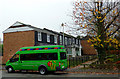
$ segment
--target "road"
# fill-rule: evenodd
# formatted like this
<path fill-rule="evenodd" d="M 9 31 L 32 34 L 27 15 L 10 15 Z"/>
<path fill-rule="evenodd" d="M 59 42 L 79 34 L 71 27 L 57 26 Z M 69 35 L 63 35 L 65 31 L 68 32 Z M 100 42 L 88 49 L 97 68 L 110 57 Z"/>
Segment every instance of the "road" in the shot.
<path fill-rule="evenodd" d="M 10 78 L 14 77 L 15 79 L 18 78 L 22 78 L 20 77 L 25 78 L 26 78 L 30 77 L 28 78 L 32 77 L 34 79 L 34 77 L 42 78 L 40 77 L 44 78 L 45 77 L 49 78 L 52 77 L 56 78 L 54 77 L 58 78 L 57 79 L 61 77 L 65 77 L 65 78 L 69 77 L 74 78 L 74 79 L 78 77 L 83 79 L 83 78 L 87 79 L 86 78 L 90 79 L 90 78 L 94 79 L 92 77 L 96 78 L 95 79 L 99 77 L 101 78 L 99 79 L 117 79 L 118 75 L 119 74 L 89 74 L 85 73 L 87 74 L 81 73 L 67 73 L 63 72 L 65 73 L 61 72 L 50 73 L 46 75 L 41 75 L 37 72 L 21 72 L 9 73 L 8 74 L 6 70 L 2 70 L 4 71 L 0 71 L 3 73 L 0 75 L 1 77 L 2 75 L 3 79 L 5 78 L 3 77 L 8 77 L 6 78 L 10 77 Z"/>

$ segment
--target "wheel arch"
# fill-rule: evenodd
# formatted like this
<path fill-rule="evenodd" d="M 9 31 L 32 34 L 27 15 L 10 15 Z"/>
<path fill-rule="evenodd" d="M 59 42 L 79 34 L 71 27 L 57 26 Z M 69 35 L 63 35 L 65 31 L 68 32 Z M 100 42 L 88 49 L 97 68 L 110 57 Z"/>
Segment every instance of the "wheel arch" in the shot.
<path fill-rule="evenodd" d="M 41 70 L 39 69 L 43 67 L 46 68 L 47 72 L 48 71 L 47 67 L 44 65 L 40 65 L 38 68 L 38 70 Z"/>
<path fill-rule="evenodd" d="M 9 65 L 5 67 L 7 68 L 6 69 L 7 71 L 9 67 L 12 67 L 13 71 L 15 71 L 14 67 L 10 65 Z"/>
<path fill-rule="evenodd" d="M 14 71 L 14 69 L 11 65 L 7 65 L 9 66 L 6 66 L 6 70 L 7 69 L 10 67 L 12 67 Z"/>

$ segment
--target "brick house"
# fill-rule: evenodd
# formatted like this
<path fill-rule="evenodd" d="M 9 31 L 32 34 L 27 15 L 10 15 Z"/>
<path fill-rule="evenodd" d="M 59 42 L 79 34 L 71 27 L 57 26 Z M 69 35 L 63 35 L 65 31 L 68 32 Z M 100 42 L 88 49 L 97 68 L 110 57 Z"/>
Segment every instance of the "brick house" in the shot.
<path fill-rule="evenodd" d="M 42 29 L 26 24 L 19 22 L 17 22 L 15 23 L 4 31 L 3 32 L 3 47 L 4 45 L 3 50 L 4 50 L 3 55 L 3 64 L 4 64 L 18 51 L 21 47 L 32 46 L 48 45 L 63 45 L 63 34 L 50 30 L 43 28 L 45 29 Z M 65 47 L 72 45 L 70 46 L 75 49 L 71 50 L 72 52 L 72 57 L 75 57 L 77 55 L 75 51 L 76 47 L 79 48 L 79 55 L 81 55 L 81 51 L 80 46 L 81 46 L 80 44 L 80 40 L 72 36 L 71 37 L 67 35 L 65 35 Z M 70 40 L 71 38 L 71 42 Z M 73 39 L 75 40 L 72 40 Z M 79 41 L 76 41 L 77 40 Z M 72 43 L 69 43 L 70 42 Z M 69 55 L 69 52 L 68 53 Z"/>

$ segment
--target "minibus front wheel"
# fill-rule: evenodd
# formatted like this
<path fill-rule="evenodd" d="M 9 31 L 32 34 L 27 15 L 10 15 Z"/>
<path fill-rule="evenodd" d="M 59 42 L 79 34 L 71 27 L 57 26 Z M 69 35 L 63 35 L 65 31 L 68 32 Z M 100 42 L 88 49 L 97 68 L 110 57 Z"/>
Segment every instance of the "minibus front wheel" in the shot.
<path fill-rule="evenodd" d="M 10 66 L 7 68 L 8 73 L 10 73 L 14 72 L 13 68 Z"/>
<path fill-rule="evenodd" d="M 43 75 L 47 74 L 47 69 L 45 67 L 41 67 L 39 70 L 39 72 L 42 76 Z"/>

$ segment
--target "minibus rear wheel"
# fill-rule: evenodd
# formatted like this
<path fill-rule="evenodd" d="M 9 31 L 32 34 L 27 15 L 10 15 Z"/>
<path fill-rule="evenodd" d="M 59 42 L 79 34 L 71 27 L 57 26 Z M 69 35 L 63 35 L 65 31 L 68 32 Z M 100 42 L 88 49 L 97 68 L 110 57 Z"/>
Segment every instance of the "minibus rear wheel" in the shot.
<path fill-rule="evenodd" d="M 47 74 L 47 69 L 45 67 L 41 67 L 39 70 L 39 72 L 42 76 L 43 75 Z"/>
<path fill-rule="evenodd" d="M 14 72 L 13 68 L 10 66 L 7 68 L 8 73 L 10 73 Z"/>

